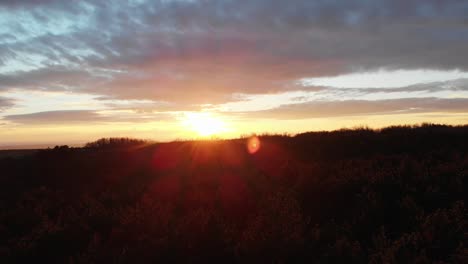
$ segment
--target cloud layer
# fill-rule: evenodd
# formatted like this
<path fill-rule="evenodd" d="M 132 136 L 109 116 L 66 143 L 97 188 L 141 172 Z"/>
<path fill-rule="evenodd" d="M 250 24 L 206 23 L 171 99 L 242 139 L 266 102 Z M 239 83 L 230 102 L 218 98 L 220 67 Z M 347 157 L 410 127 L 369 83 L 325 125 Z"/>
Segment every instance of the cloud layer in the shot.
<path fill-rule="evenodd" d="M 214 103 L 232 100 L 232 93 L 261 93 L 299 89 L 295 84 L 298 78 L 334 75 L 360 70 L 387 69 L 453 69 L 468 70 L 468 62 L 461 54 L 468 54 L 468 3 L 461 1 L 311 1 L 307 0 L 289 1 L 264 0 L 244 1 L 204 1 L 88 1 L 71 3 L 67 1 L 7 1 L 2 4 L 2 13 L 9 13 L 2 21 L 0 63 L 4 72 L 0 75 L 0 89 L 19 88 L 66 89 L 123 99 L 147 99 L 189 103 Z"/>
<path fill-rule="evenodd" d="M 64 124 L 78 122 L 90 122 L 92 119 L 97 121 L 101 119 L 99 115 L 93 111 L 81 110 L 65 110 L 63 111 L 56 111 L 40 112 L 28 114 L 14 115 L 9 115 L 4 117 L 5 120 L 21 124 L 59 124 Z"/>
<path fill-rule="evenodd" d="M 250 117 L 261 118 L 286 119 L 286 120 L 299 119 L 331 117 L 354 116 L 381 115 L 419 113 L 464 113 L 468 112 L 468 98 L 458 99 L 422 98 L 406 98 L 402 99 L 378 100 L 349 100 L 337 102 L 335 101 L 316 101 L 303 103 L 282 105 L 276 108 L 266 110 L 250 112 Z"/>
<path fill-rule="evenodd" d="M 150 112 L 144 113 L 140 113 L 136 111 L 128 110 L 115 110 L 105 111 L 83 110 L 62 110 L 58 111 L 48 111 L 14 115 L 8 115 L 4 116 L 4 120 L 18 124 L 46 125 L 55 124 L 86 124 L 91 125 L 94 123 L 136 123 L 162 121 L 173 121 L 176 116 L 165 113 L 156 113 Z"/>

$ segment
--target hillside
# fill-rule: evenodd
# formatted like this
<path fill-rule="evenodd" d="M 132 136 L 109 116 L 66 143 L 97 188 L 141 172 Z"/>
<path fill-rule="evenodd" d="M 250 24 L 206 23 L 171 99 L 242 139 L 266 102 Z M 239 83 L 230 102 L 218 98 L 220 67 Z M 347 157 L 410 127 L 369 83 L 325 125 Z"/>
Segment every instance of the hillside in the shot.
<path fill-rule="evenodd" d="M 91 143 L 83 148 L 58 147 L 24 155 L 0 158 L 0 259 L 2 263 L 27 262 L 114 263 L 198 262 L 217 260 L 225 263 L 250 262 L 382 263 L 461 263 L 468 260 L 467 192 L 468 188 L 468 126 L 423 125 L 416 127 L 390 127 L 379 130 L 361 129 L 306 133 L 293 136 L 259 136 L 254 151 L 249 151 L 247 138 L 242 139 L 207 141 L 184 141 L 165 143 L 148 143 L 138 140 L 102 140 Z"/>

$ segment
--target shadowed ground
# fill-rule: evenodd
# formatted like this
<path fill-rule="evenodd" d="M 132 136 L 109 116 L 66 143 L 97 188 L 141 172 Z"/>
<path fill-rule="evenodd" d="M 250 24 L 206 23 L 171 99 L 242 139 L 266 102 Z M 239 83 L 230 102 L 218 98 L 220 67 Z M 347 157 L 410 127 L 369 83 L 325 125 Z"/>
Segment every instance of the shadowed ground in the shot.
<path fill-rule="evenodd" d="M 439 261 L 443 263 L 467 261 L 467 236 L 466 199 L 468 164 L 468 127 L 425 125 L 420 127 L 391 127 L 377 131 L 365 129 L 307 133 L 294 136 L 259 136 L 258 141 L 250 139 L 178 142 L 152 144 L 130 139 L 105 139 L 88 144 L 85 148 L 58 147 L 23 156 L 0 158 L 0 259 L 10 262 L 51 261 L 78 263 L 200 262 L 210 260 L 229 262 L 295 262 L 342 263 L 357 262 L 390 263 Z"/>

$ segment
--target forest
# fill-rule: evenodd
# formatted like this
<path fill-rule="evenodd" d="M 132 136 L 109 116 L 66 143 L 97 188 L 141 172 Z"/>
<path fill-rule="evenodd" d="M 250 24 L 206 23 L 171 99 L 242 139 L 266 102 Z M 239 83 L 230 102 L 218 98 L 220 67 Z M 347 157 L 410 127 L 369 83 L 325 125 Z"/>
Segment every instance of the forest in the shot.
<path fill-rule="evenodd" d="M 467 220 L 468 160 L 468 126 L 453 126 L 424 124 L 416 126 L 396 126 L 379 129 L 360 128 L 323 132 L 311 132 L 294 135 L 262 135 L 226 140 L 201 140 L 158 143 L 126 138 L 104 138 L 80 147 L 59 146 L 15 156 L 0 155 L 0 263 L 204 263 L 213 261 L 230 263 L 468 263 L 468 224 Z"/>

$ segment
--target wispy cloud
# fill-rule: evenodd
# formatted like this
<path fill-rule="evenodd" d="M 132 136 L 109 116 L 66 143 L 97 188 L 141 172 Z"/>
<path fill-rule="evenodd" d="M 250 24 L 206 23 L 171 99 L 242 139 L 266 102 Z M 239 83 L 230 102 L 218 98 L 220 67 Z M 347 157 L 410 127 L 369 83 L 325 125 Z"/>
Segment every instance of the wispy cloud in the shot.
<path fill-rule="evenodd" d="M 9 98 L 1 97 L 0 98 L 0 112 L 7 108 L 11 107 L 12 105 L 13 107 L 14 102 L 15 101 Z"/>
<path fill-rule="evenodd" d="M 256 118 L 287 119 L 299 119 L 348 116 L 371 115 L 406 114 L 411 113 L 429 113 L 433 112 L 454 113 L 466 113 L 468 110 L 468 98 L 460 99 L 421 98 L 406 98 L 402 99 L 382 100 L 357 100 L 335 101 L 317 101 L 295 104 L 282 105 L 276 108 L 260 111 L 248 112 L 248 116 Z"/>
<path fill-rule="evenodd" d="M 62 111 L 56 111 L 40 112 L 28 114 L 14 115 L 9 115 L 4 117 L 4 120 L 11 121 L 15 123 L 29 123 L 27 124 L 36 123 L 64 123 L 83 122 L 87 122 L 91 120 L 99 120 L 100 116 L 96 113 L 92 111 L 84 110 L 66 110 Z"/>
<path fill-rule="evenodd" d="M 115 123 L 122 122 L 127 123 L 125 122 L 135 123 L 174 120 L 173 116 L 167 113 L 149 112 L 142 114 L 135 111 L 127 110 L 102 110 L 98 111 L 90 110 L 63 110 L 59 111 L 49 111 L 15 115 L 10 115 L 4 116 L 3 120 L 18 124 L 25 124 L 32 125 L 37 124 L 44 125 L 57 124 L 71 124 L 78 123 L 91 125 L 95 123 L 110 122 Z"/>

